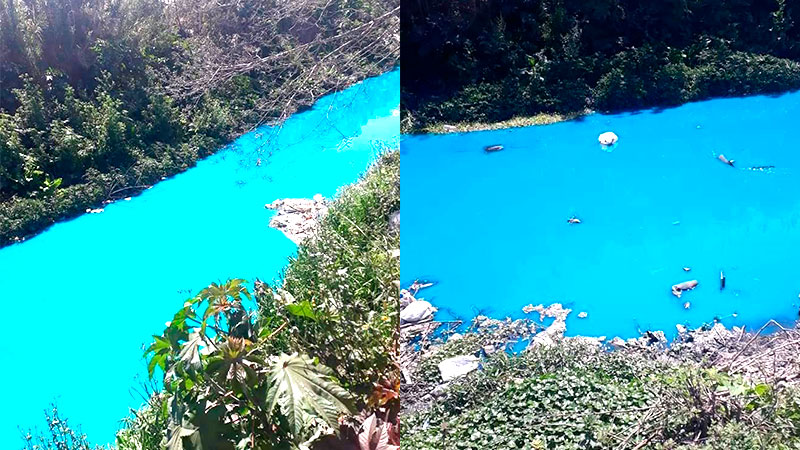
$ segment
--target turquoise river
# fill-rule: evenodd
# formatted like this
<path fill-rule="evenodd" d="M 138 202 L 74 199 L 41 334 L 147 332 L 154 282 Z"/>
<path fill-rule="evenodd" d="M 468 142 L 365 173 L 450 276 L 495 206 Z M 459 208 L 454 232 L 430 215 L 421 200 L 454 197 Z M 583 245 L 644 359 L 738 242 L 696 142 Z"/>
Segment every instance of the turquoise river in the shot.
<path fill-rule="evenodd" d="M 21 448 L 22 429 L 45 426 L 43 410 L 52 402 L 96 444 L 112 443 L 120 420 L 144 401 L 136 388 L 147 379 L 142 349 L 186 299 L 212 282 L 235 278 L 275 280 L 297 247 L 280 232 L 267 226 L 274 212 L 264 208 L 264 204 L 286 197 L 334 196 L 341 186 L 354 182 L 381 150 L 398 145 L 399 136 L 399 69 L 320 99 L 311 109 L 290 117 L 279 131 L 265 126 L 245 135 L 190 170 L 161 182 L 132 199 L 106 205 L 102 213 L 86 215 L 55 225 L 38 236 L 0 250 L 0 296 L 10 313 L 0 351 L 5 361 L 0 376 L 0 385 L 7 387 L 0 412 L 0 448 Z"/>

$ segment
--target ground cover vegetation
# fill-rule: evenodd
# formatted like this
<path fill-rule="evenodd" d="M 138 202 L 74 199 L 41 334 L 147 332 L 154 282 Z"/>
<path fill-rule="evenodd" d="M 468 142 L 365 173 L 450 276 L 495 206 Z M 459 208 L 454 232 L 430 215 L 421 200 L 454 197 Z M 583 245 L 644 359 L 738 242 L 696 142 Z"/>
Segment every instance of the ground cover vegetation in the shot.
<path fill-rule="evenodd" d="M 509 325 L 502 324 L 495 330 L 470 331 L 457 340 L 409 340 L 418 347 L 406 368 L 412 381 L 403 386 L 403 445 L 416 449 L 732 449 L 800 449 L 800 396 L 797 348 L 800 344 L 798 330 L 771 325 L 759 331 L 727 330 L 718 326 L 685 333 L 669 345 L 654 334 L 608 346 L 589 338 L 564 338 L 545 345 L 535 345 L 515 355 L 502 351 L 486 354 L 486 346 L 506 341 Z M 481 368 L 461 378 L 443 384 L 437 365 L 449 357 L 467 354 L 480 355 Z"/>
<path fill-rule="evenodd" d="M 652 107 L 666 107 L 706 98 L 776 93 L 800 88 L 800 2 L 793 0 L 684 0 L 648 2 L 621 0 L 572 1 L 564 0 L 453 2 L 438 0 L 404 2 L 402 13 L 402 50 L 405 64 L 402 76 L 402 118 L 404 131 L 436 131 L 439 124 L 494 122 L 529 123 L 525 118 L 543 114 L 570 116 L 587 110 L 616 111 Z"/>

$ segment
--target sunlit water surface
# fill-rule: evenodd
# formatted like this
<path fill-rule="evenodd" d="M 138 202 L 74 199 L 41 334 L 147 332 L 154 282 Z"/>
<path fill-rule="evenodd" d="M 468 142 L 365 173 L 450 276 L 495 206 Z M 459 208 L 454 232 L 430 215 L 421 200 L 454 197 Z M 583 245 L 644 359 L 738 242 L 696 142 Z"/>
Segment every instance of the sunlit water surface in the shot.
<path fill-rule="evenodd" d="M 523 305 L 558 302 L 574 310 L 567 322 L 569 335 L 634 337 L 641 330 L 662 330 L 674 336 L 676 324 L 701 325 L 720 317 L 725 325 L 759 326 L 771 318 L 791 324 L 797 317 L 800 275 L 800 92 L 777 96 L 710 100 L 666 110 L 610 115 L 593 115 L 565 123 L 508 130 L 404 137 L 401 147 L 403 225 L 401 274 L 405 285 L 418 278 L 439 282 L 420 294 L 440 308 L 438 318 L 458 317 L 468 319 L 480 313 L 496 317 L 521 317 Z M 700 285 L 679 300 L 671 294 L 670 286 L 696 278 Z M 609 151 L 602 150 L 596 139 L 604 131 L 615 131 L 620 141 Z M 721 153 L 736 162 L 733 169 L 715 157 Z M 486 154 L 483 147 L 498 144 L 505 150 Z M 720 290 L 720 270 L 726 274 L 726 289 Z M 747 170 L 755 166 L 775 166 L 767 171 Z M 572 225 L 566 221 L 575 215 L 583 223 Z M 578 312 L 587 312 L 587 319 L 577 318 Z"/>
<path fill-rule="evenodd" d="M 0 250 L 0 298 L 7 312 L 5 338 L 0 341 L 0 353 L 4 360 L 0 383 L 5 389 L 0 410 L 0 449 L 22 447 L 20 427 L 45 426 L 43 411 L 54 400 L 73 425 L 80 423 L 91 441 L 98 443 L 112 442 L 120 419 L 144 400 L 131 390 L 146 376 L 142 347 L 154 333 L 159 333 L 185 299 L 212 282 L 233 278 L 275 280 L 297 247 L 280 232 L 267 226 L 273 211 L 264 209 L 264 204 L 285 197 L 333 196 L 339 187 L 354 182 L 383 148 L 396 145 L 399 138 L 399 70 L 369 80 L 318 101 L 312 109 L 289 118 L 277 137 L 266 127 L 242 136 L 228 147 L 186 172 L 162 182 L 137 197 L 107 205 L 103 213 L 89 214 L 58 224 L 33 239 Z"/>

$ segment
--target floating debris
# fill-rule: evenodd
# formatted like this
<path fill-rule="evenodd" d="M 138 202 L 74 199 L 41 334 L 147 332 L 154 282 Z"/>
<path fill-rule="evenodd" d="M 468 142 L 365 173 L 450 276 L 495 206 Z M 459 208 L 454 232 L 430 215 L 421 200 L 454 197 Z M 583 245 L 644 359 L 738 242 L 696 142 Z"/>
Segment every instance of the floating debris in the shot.
<path fill-rule="evenodd" d="M 725 275 L 723 271 L 720 271 L 720 290 L 724 290 L 726 285 L 726 279 Z"/>
<path fill-rule="evenodd" d="M 721 154 L 716 158 L 718 159 L 722 162 L 729 165 L 729 166 L 734 167 L 734 164 L 735 160 L 729 160 L 723 155 L 725 154 Z"/>
<path fill-rule="evenodd" d="M 570 224 L 580 224 L 581 222 L 582 221 L 575 216 L 573 216 L 566 221 Z"/>
<path fill-rule="evenodd" d="M 608 146 L 615 144 L 618 140 L 618 136 L 614 133 L 609 131 L 603 133 L 599 135 L 598 140 L 601 145 Z"/>
<path fill-rule="evenodd" d="M 671 288 L 672 294 L 681 299 L 682 292 L 687 290 L 691 290 L 695 288 L 699 284 L 697 280 L 688 281 L 673 285 Z"/>
<path fill-rule="evenodd" d="M 683 305 L 685 309 L 690 309 L 691 305 L 691 303 L 687 301 L 687 302 L 683 303 L 685 304 Z"/>
<path fill-rule="evenodd" d="M 763 172 L 770 173 L 774 172 L 775 166 L 770 165 L 768 166 L 755 166 L 748 168 L 747 169 L 747 170 Z"/>
<path fill-rule="evenodd" d="M 505 148 L 501 145 L 491 145 L 493 146 L 488 146 L 484 148 L 485 151 L 491 153 L 491 152 L 495 152 L 503 150 Z"/>
<path fill-rule="evenodd" d="M 577 316 L 579 318 L 584 318 L 588 317 L 588 313 L 584 312 L 580 312 Z"/>
<path fill-rule="evenodd" d="M 686 273 L 687 272 L 691 271 L 691 268 L 689 267 L 683 267 L 683 269 Z"/>

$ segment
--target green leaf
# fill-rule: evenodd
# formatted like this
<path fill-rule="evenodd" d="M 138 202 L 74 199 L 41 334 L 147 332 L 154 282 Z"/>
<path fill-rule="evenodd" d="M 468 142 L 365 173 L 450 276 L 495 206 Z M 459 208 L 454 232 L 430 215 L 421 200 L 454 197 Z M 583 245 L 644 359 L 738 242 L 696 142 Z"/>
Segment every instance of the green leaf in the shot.
<path fill-rule="evenodd" d="M 280 410 L 286 418 L 295 442 L 302 442 L 305 425 L 310 417 L 316 417 L 324 421 L 331 427 L 335 427 L 339 416 L 344 413 L 352 413 L 354 409 L 351 398 L 346 390 L 332 380 L 330 368 L 317 364 L 310 358 L 296 354 L 289 355 L 283 354 L 272 361 L 273 365 L 270 371 L 270 387 L 267 394 L 268 413 L 272 413 L 276 406 L 280 405 Z"/>
<path fill-rule="evenodd" d="M 189 367 L 195 370 L 199 369 L 202 365 L 199 351 L 199 347 L 203 342 L 202 336 L 199 333 L 195 332 L 190 334 L 189 340 L 184 344 L 179 355 L 180 360 Z"/>
<path fill-rule="evenodd" d="M 315 321 L 317 320 L 317 317 L 313 310 L 311 304 L 307 299 L 299 303 L 289 304 L 285 306 L 288 312 L 293 315 L 299 317 L 305 317 Z"/>
<path fill-rule="evenodd" d="M 763 397 L 769 394 L 771 390 L 770 386 L 762 383 L 757 385 L 753 387 L 753 392 L 760 397 Z"/>

